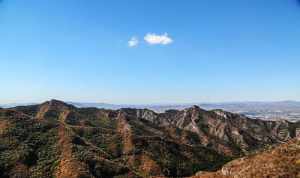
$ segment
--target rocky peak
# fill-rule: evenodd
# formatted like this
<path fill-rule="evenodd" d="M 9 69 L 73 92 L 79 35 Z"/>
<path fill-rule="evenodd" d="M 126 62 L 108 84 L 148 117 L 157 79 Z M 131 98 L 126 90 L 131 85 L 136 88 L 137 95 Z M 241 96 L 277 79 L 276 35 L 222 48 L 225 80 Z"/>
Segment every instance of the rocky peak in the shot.
<path fill-rule="evenodd" d="M 66 103 L 62 101 L 54 99 L 53 99 L 49 101 L 47 101 L 41 105 L 48 105 L 49 107 L 56 108 L 74 108 L 74 106 Z"/>
<path fill-rule="evenodd" d="M 62 101 L 51 99 L 53 100 L 47 101 L 45 102 L 40 105 L 38 111 L 36 115 L 36 118 L 41 119 L 45 117 L 55 117 L 61 114 L 61 113 L 76 109 L 77 108 L 72 105 L 68 104 Z"/>
<path fill-rule="evenodd" d="M 198 112 L 203 111 L 205 110 L 201 108 L 197 105 L 194 105 L 190 107 L 185 109 L 185 111 Z"/>

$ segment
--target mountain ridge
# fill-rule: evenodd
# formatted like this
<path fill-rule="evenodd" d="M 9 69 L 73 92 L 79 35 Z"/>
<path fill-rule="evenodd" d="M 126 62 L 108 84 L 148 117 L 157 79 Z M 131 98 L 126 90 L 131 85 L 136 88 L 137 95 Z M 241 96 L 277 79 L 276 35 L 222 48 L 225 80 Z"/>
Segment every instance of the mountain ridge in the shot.
<path fill-rule="evenodd" d="M 283 101 L 265 102 L 261 101 L 259 102 L 254 101 L 250 102 L 234 102 L 212 103 L 189 103 L 183 104 L 185 103 L 179 104 L 139 104 L 133 105 L 135 104 L 119 104 L 99 103 L 93 102 L 95 103 L 73 102 L 65 102 L 80 108 L 93 107 L 107 109 L 113 109 L 115 110 L 123 108 L 133 108 L 142 109 L 147 108 L 161 113 L 167 111 L 165 110 L 174 109 L 181 110 L 194 105 L 197 105 L 207 110 L 222 109 L 231 112 L 236 113 L 243 114 L 249 117 L 267 120 L 278 120 L 283 119 L 291 121 L 296 122 L 300 120 L 300 102 L 296 101 Z M 32 105 L 35 103 L 30 103 L 26 104 L 24 103 L 22 104 L 0 105 L 0 107 L 5 108 L 14 107 L 22 105 Z"/>
<path fill-rule="evenodd" d="M 194 106 L 181 110 L 168 110 L 163 113 L 157 113 L 148 109 L 140 109 L 124 108 L 116 110 L 89 108 L 79 108 L 58 100 L 51 100 L 38 105 L 22 106 L 6 109 L 0 109 L 0 161 L 0 177 L 39 175 L 38 177 L 47 177 L 51 176 L 62 177 L 144 177 L 156 176 L 177 177 L 191 176 L 199 171 L 215 171 L 232 159 L 241 157 L 262 149 L 270 145 L 274 145 L 286 142 L 300 133 L 299 124 L 286 121 L 267 121 L 250 119 L 245 116 L 220 110 L 206 111 L 198 106 Z"/>

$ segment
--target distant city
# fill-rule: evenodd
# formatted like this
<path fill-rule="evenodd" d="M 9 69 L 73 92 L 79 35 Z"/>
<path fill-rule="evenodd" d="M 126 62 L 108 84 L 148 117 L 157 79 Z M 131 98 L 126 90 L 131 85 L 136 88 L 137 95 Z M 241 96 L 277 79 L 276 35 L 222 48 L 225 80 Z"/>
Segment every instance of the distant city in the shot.
<path fill-rule="evenodd" d="M 203 108 L 208 109 L 215 109 L 217 108 L 236 113 L 243 114 L 251 118 L 261 119 L 266 120 L 278 120 L 283 119 L 288 120 L 293 122 L 295 121 L 299 121 L 300 119 L 300 102 L 292 101 L 282 101 L 280 102 L 242 102 L 232 103 L 210 104 L 200 104 Z"/>

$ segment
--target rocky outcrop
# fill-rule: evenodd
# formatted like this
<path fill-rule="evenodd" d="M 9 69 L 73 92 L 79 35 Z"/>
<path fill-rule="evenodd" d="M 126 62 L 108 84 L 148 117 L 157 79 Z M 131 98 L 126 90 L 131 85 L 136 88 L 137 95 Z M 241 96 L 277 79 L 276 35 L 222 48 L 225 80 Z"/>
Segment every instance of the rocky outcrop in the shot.
<path fill-rule="evenodd" d="M 164 113 L 156 113 L 150 110 L 144 109 L 122 109 L 121 111 L 125 113 L 129 119 L 150 121 L 149 122 L 159 127 L 164 128 L 175 127 L 184 130 L 192 132 L 198 135 L 200 144 L 204 146 L 209 147 L 216 150 L 220 153 L 231 156 L 245 155 L 253 150 L 262 148 L 267 145 L 285 142 L 299 134 L 299 125 L 284 120 L 278 121 L 267 121 L 248 118 L 242 115 L 227 112 L 220 110 L 206 111 L 194 105 L 193 107 L 185 109 L 181 111 L 173 110 L 167 111 Z"/>

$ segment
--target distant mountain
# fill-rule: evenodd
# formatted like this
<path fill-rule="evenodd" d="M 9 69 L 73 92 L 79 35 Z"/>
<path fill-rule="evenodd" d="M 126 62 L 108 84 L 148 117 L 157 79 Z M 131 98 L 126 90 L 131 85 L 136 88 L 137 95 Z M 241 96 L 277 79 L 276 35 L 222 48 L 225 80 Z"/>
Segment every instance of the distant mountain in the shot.
<path fill-rule="evenodd" d="M 0 104 L 0 108 L 10 108 L 18 106 L 23 106 L 34 105 L 38 103 L 10 103 L 8 104 Z"/>
<path fill-rule="evenodd" d="M 72 102 L 67 102 L 77 107 L 95 107 L 101 109 L 113 109 L 130 108 L 141 109 L 145 109 L 145 108 L 153 110 L 157 112 L 163 112 L 170 109 L 182 109 L 193 106 L 193 104 L 168 104 L 170 105 L 164 104 L 142 104 L 135 104 L 137 105 L 131 104 L 118 104 L 100 103 L 90 103 Z"/>
<path fill-rule="evenodd" d="M 91 108 L 81 108 L 56 100 L 52 100 L 38 105 L 22 106 L 6 109 L 0 109 L 0 177 L 56 177 L 60 178 L 103 177 L 107 178 L 118 177 L 149 177 L 153 176 L 172 177 L 180 177 L 191 176 L 200 171 L 213 171 L 217 170 L 230 160 L 256 152 L 269 146 L 286 142 L 300 134 L 300 124 L 286 121 L 265 121 L 257 119 L 251 119 L 245 116 L 220 110 L 207 111 L 197 106 L 193 106 L 182 110 L 168 110 L 162 113 L 158 113 L 148 109 L 135 109 L 125 108 L 116 110 Z"/>
<path fill-rule="evenodd" d="M 93 107 L 101 109 L 118 109 L 126 107 L 125 105 L 118 105 L 106 103 L 91 103 L 75 102 L 67 102 L 67 103 L 75 106 L 80 108 L 84 108 Z"/>

